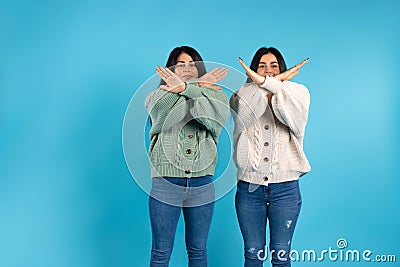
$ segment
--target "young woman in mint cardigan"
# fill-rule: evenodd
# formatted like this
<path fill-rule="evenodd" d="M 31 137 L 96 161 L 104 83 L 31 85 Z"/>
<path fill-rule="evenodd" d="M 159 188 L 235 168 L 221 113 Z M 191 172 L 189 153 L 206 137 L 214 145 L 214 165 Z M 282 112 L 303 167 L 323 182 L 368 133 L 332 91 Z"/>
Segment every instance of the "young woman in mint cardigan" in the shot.
<path fill-rule="evenodd" d="M 308 89 L 303 85 L 289 81 L 308 60 L 306 60 L 287 71 L 285 62 L 280 52 L 274 48 L 260 48 L 256 53 L 249 68 L 239 57 L 239 61 L 249 78 L 246 82 L 231 98 L 231 106 L 235 122 L 234 139 L 234 161 L 238 168 L 238 181 L 235 202 L 237 216 L 244 243 L 245 266 L 263 266 L 263 261 L 269 256 L 274 267 L 281 266 L 290 266 L 290 260 L 289 256 L 292 238 L 302 202 L 298 182 L 298 178 L 310 171 L 310 165 L 303 151 L 303 139 L 307 121 L 310 98 Z M 266 251 L 266 230 L 267 220 L 269 225 L 269 255 Z"/>
<path fill-rule="evenodd" d="M 214 188 L 212 180 L 217 159 L 217 151 L 216 147 L 221 130 L 229 112 L 229 103 L 226 95 L 220 87 L 213 85 L 227 75 L 227 69 L 217 68 L 207 73 L 202 58 L 196 50 L 186 45 L 172 50 L 167 61 L 166 67 L 157 67 L 157 73 L 162 79 L 159 88 L 148 95 L 145 104 L 150 116 L 151 122 L 149 156 L 151 164 L 152 186 L 149 202 L 149 207 L 152 235 L 152 245 L 150 266 L 168 266 L 173 247 L 177 223 L 182 210 L 185 223 L 185 237 L 189 266 L 207 266 L 206 242 L 214 206 Z"/>

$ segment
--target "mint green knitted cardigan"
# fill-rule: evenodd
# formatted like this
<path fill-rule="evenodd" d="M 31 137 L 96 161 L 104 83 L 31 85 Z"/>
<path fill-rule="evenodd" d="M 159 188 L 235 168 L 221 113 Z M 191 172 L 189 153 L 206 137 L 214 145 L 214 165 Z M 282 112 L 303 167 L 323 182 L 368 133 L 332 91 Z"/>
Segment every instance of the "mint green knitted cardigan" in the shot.
<path fill-rule="evenodd" d="M 229 112 L 229 104 L 227 96 L 224 91 L 204 86 L 200 86 L 195 82 L 189 82 L 183 92 L 179 93 L 175 93 L 160 89 L 155 90 L 148 95 L 145 102 L 145 106 L 149 113 L 152 125 L 150 132 L 150 143 L 148 152 L 151 164 L 151 177 L 199 177 L 207 175 L 214 175 L 215 166 L 217 161 L 217 146 L 218 139 Z"/>

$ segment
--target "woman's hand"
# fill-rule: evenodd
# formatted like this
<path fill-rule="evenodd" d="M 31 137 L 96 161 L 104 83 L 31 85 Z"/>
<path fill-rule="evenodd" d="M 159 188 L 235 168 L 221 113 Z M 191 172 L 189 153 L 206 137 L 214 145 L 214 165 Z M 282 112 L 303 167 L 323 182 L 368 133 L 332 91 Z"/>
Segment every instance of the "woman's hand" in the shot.
<path fill-rule="evenodd" d="M 281 81 L 286 81 L 291 79 L 298 74 L 299 69 L 306 64 L 309 60 L 309 58 L 308 58 L 303 61 L 297 64 L 286 71 L 275 76 L 275 78 Z"/>
<path fill-rule="evenodd" d="M 165 81 L 166 85 L 160 85 L 160 89 L 175 93 L 179 93 L 185 90 L 186 87 L 184 82 L 173 72 L 170 69 L 161 67 L 162 66 L 157 66 L 156 69 L 157 73 L 160 77 L 161 79 Z"/>
<path fill-rule="evenodd" d="M 199 86 L 207 86 L 218 90 L 222 90 L 220 86 L 215 86 L 214 84 L 221 80 L 227 75 L 228 71 L 227 69 L 223 68 L 216 68 L 211 71 L 205 74 L 197 80 Z"/>
<path fill-rule="evenodd" d="M 238 59 L 241 66 L 245 69 L 246 73 L 246 74 L 249 78 L 253 80 L 253 82 L 259 85 L 263 84 L 265 80 L 265 77 L 260 75 L 254 71 L 249 68 L 243 61 L 240 57 Z"/>

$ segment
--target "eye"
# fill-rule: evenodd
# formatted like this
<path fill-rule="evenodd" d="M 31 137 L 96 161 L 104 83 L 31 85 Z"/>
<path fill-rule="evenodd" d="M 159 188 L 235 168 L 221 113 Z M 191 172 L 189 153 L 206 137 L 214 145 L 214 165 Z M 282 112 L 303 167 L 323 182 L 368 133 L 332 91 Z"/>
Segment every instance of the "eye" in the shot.
<path fill-rule="evenodd" d="M 263 65 L 259 65 L 258 67 L 259 69 L 263 69 L 267 66 Z"/>
<path fill-rule="evenodd" d="M 195 62 L 190 62 L 189 65 L 189 67 L 196 67 L 196 66 Z"/>
<path fill-rule="evenodd" d="M 277 64 L 270 66 L 274 69 L 279 68 L 279 65 L 275 65 Z"/>
<path fill-rule="evenodd" d="M 179 69 L 184 67 L 184 64 L 180 63 L 181 64 L 177 64 L 176 67 L 177 68 Z"/>

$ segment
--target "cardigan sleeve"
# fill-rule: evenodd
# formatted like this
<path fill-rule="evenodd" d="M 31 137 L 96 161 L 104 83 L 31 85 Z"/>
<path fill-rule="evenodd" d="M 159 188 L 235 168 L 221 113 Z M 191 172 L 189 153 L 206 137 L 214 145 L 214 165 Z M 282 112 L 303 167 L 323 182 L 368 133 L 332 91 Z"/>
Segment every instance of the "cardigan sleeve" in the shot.
<path fill-rule="evenodd" d="M 198 86 L 197 83 L 187 83 L 186 89 L 179 94 L 191 99 L 190 113 L 194 119 L 206 127 L 211 133 L 216 143 L 229 113 L 229 105 L 228 101 L 227 96 L 224 91 L 215 89 L 205 86 Z"/>
<path fill-rule="evenodd" d="M 277 118 L 284 124 L 289 127 L 296 137 L 303 138 L 307 121 L 310 102 L 310 95 L 308 89 L 303 85 L 289 81 L 280 81 L 272 77 L 267 76 L 265 82 L 261 86 L 274 94 L 271 100 L 274 113 Z"/>
<path fill-rule="evenodd" d="M 233 94 L 230 100 L 230 104 L 237 129 L 240 132 L 257 122 L 260 117 L 266 112 L 267 106 L 266 94 L 262 94 L 259 88 L 253 83 L 249 83 L 242 86 L 237 92 Z"/>
<path fill-rule="evenodd" d="M 145 106 L 148 111 L 150 115 L 152 126 L 150 132 L 151 135 L 157 134 L 163 131 L 168 130 L 183 120 L 188 112 L 188 105 L 185 98 L 179 94 L 166 91 L 167 90 L 157 89 L 149 94 L 146 98 L 145 102 Z"/>

